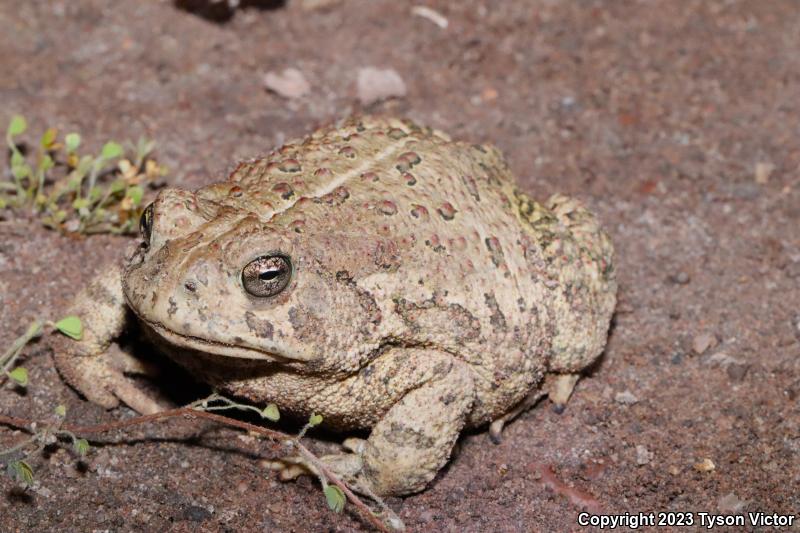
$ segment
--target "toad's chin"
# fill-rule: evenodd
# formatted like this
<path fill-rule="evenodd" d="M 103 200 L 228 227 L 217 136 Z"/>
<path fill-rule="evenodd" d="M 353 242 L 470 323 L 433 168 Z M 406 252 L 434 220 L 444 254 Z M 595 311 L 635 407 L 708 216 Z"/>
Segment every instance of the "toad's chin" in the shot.
<path fill-rule="evenodd" d="M 199 337 L 182 335 L 165 328 L 162 324 L 145 321 L 153 332 L 170 344 L 179 347 L 222 356 L 235 358 L 274 362 L 299 361 L 305 361 L 311 359 L 303 354 L 275 352 L 241 344 L 232 344 L 206 339 Z"/>

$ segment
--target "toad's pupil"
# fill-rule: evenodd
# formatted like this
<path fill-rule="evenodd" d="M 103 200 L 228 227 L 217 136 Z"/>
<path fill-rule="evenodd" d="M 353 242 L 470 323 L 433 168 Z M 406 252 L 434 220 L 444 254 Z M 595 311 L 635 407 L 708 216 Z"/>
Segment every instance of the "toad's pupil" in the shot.
<path fill-rule="evenodd" d="M 280 276 L 284 271 L 283 269 L 276 269 L 274 268 L 263 272 L 258 275 L 261 280 L 269 281 L 273 280 Z"/>

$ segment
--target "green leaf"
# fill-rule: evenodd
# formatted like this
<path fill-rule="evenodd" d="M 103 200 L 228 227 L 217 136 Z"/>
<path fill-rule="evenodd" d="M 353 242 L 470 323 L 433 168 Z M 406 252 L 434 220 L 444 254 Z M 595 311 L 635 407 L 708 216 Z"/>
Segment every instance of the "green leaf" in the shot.
<path fill-rule="evenodd" d="M 77 133 L 70 133 L 65 136 L 65 146 L 68 153 L 75 152 L 80 145 L 81 141 L 81 136 Z"/>
<path fill-rule="evenodd" d="M 323 420 L 323 419 L 322 415 L 316 414 L 312 414 L 310 418 L 309 419 L 309 425 L 312 426 L 316 426 L 320 424 Z"/>
<path fill-rule="evenodd" d="M 261 415 L 262 417 L 274 422 L 278 421 L 280 417 L 280 413 L 278 407 L 274 403 L 270 403 L 262 410 Z"/>
<path fill-rule="evenodd" d="M 111 183 L 109 187 L 110 194 L 115 194 L 120 192 L 124 190 L 127 184 L 125 180 L 120 178 Z"/>
<path fill-rule="evenodd" d="M 61 404 L 56 407 L 54 411 L 57 416 L 62 417 L 62 418 L 66 416 L 66 406 L 62 404 Z"/>
<path fill-rule="evenodd" d="M 149 140 L 144 137 L 139 137 L 137 144 L 137 151 L 140 156 L 144 157 L 148 154 L 154 149 L 156 144 L 154 140 Z"/>
<path fill-rule="evenodd" d="M 33 471 L 29 464 L 23 460 L 15 461 L 8 464 L 8 473 L 11 477 L 27 486 L 32 485 L 34 479 L 33 476 Z"/>
<path fill-rule="evenodd" d="M 52 159 L 49 155 L 45 155 L 42 159 L 40 163 L 40 169 L 44 172 L 51 169 L 54 165 L 54 163 Z"/>
<path fill-rule="evenodd" d="M 20 115 L 16 115 L 12 117 L 12 118 L 7 131 L 7 135 L 11 137 L 19 135 L 23 133 L 27 128 L 27 123 L 24 117 Z"/>
<path fill-rule="evenodd" d="M 0 210 L 5 209 L 7 206 L 7 201 L 5 198 L 1 197 L 0 198 Z"/>
<path fill-rule="evenodd" d="M 70 315 L 56 322 L 55 327 L 62 333 L 76 340 L 81 340 L 83 331 L 82 323 L 79 317 L 74 315 Z"/>
<path fill-rule="evenodd" d="M 57 129 L 53 128 L 48 128 L 41 137 L 40 142 L 40 146 L 44 149 L 48 149 L 52 145 L 53 145 L 56 139 L 57 135 Z"/>
<path fill-rule="evenodd" d="M 115 158 L 121 156 L 123 152 L 122 146 L 116 142 L 110 141 L 105 144 L 102 149 L 101 153 L 101 157 L 107 160 Z"/>
<path fill-rule="evenodd" d="M 77 210 L 84 209 L 88 207 L 90 203 L 89 199 L 85 198 L 81 198 L 74 200 L 72 204 L 72 207 Z"/>
<path fill-rule="evenodd" d="M 76 174 L 82 179 L 90 170 L 93 164 L 93 160 L 92 156 L 86 155 L 81 157 L 75 170 Z"/>
<path fill-rule="evenodd" d="M 7 373 L 8 377 L 15 381 L 19 385 L 23 387 L 27 386 L 28 382 L 28 374 L 27 370 L 23 367 L 18 367 L 13 370 Z"/>
<path fill-rule="evenodd" d="M 82 177 L 75 172 L 72 172 L 67 180 L 67 189 L 71 191 L 76 191 L 80 188 Z"/>
<path fill-rule="evenodd" d="M 144 192 L 141 186 L 131 186 L 126 192 L 126 197 L 130 198 L 134 206 L 138 206 L 141 202 L 143 197 Z"/>
<path fill-rule="evenodd" d="M 22 179 L 31 175 L 32 171 L 29 165 L 24 163 L 18 166 L 12 166 L 11 171 L 13 176 L 17 179 Z"/>
<path fill-rule="evenodd" d="M 328 505 L 330 509 L 337 513 L 342 512 L 346 501 L 345 496 L 341 489 L 337 486 L 328 484 L 324 487 L 324 494 Z"/>
<path fill-rule="evenodd" d="M 14 167 L 25 165 L 26 161 L 23 155 L 18 151 L 13 151 L 11 157 L 11 166 Z"/>
<path fill-rule="evenodd" d="M 88 197 L 90 201 L 90 202 L 94 202 L 100 199 L 103 195 L 103 191 L 99 186 L 95 186 L 90 189 L 88 193 Z"/>
<path fill-rule="evenodd" d="M 90 449 L 90 445 L 87 440 L 83 438 L 80 438 L 73 441 L 73 448 L 78 455 L 83 456 L 87 454 Z"/>

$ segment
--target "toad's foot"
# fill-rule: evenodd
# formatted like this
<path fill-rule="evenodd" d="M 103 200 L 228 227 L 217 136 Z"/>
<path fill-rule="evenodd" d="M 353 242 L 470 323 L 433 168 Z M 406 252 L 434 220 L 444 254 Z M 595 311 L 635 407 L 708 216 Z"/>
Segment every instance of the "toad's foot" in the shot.
<path fill-rule="evenodd" d="M 134 380 L 124 375 L 124 371 L 142 372 L 146 368 L 131 357 L 112 347 L 112 342 L 121 332 L 124 327 L 127 311 L 122 293 L 121 274 L 118 268 L 110 268 L 104 275 L 97 279 L 78 295 L 69 313 L 79 316 L 83 325 L 83 332 L 80 341 L 61 336 L 53 337 L 54 360 L 57 368 L 66 381 L 89 400 L 106 408 L 112 408 L 118 405 L 120 400 L 140 413 L 147 414 L 158 412 L 166 408 L 151 394 L 145 390 Z"/>
<path fill-rule="evenodd" d="M 363 455 L 366 445 L 366 441 L 362 439 L 350 438 L 343 441 L 342 446 L 351 453 L 330 454 L 318 458 L 336 477 L 358 492 L 364 494 L 369 495 L 371 491 L 368 487 L 363 486 L 364 481 L 358 477 L 363 467 Z M 267 463 L 268 468 L 278 471 L 280 479 L 284 481 L 292 480 L 302 475 L 313 475 L 319 477 L 325 477 L 313 463 L 300 455 L 293 455 Z"/>
<path fill-rule="evenodd" d="M 532 390 L 525 399 L 505 414 L 491 423 L 489 430 L 489 437 L 493 443 L 498 444 L 502 441 L 502 431 L 505 425 L 520 414 L 533 406 L 547 394 L 554 405 L 556 412 L 562 412 L 580 376 L 579 374 L 551 374 L 547 376 L 543 389 Z"/>
<path fill-rule="evenodd" d="M 545 385 L 549 397 L 554 406 L 554 410 L 559 413 L 563 411 L 569 399 L 580 376 L 578 373 L 573 374 L 552 374 L 547 377 Z"/>
<path fill-rule="evenodd" d="M 59 371 L 69 384 L 90 401 L 108 409 L 116 407 L 121 401 L 141 414 L 152 414 L 169 408 L 147 390 L 143 389 L 137 381 L 128 377 L 103 356 L 74 357 L 74 353 L 61 351 L 54 356 Z"/>
<path fill-rule="evenodd" d="M 491 423 L 489 430 L 489 436 L 491 441 L 495 444 L 500 444 L 502 440 L 502 432 L 505 425 L 523 412 L 535 405 L 547 393 L 538 389 L 530 392 L 526 398 L 505 414 Z"/>
<path fill-rule="evenodd" d="M 139 358 L 123 350 L 118 344 L 115 343 L 110 345 L 107 351 L 110 365 L 124 374 L 141 376 L 150 379 L 156 379 L 162 376 L 162 368 L 153 362 Z"/>

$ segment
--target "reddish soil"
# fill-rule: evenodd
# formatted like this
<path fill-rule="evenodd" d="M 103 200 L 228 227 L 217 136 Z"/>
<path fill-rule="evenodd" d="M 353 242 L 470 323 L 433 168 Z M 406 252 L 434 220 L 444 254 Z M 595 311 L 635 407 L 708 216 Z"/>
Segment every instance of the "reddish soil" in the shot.
<path fill-rule="evenodd" d="M 500 146 L 527 191 L 540 198 L 557 191 L 579 196 L 600 214 L 616 245 L 621 299 L 603 362 L 579 386 L 562 415 L 542 403 L 507 427 L 502 444 L 493 445 L 484 431 L 464 435 L 449 465 L 423 494 L 388 501 L 412 531 L 576 531 L 580 508 L 613 512 L 758 510 L 782 513 L 800 512 L 800 246 L 800 11 L 795 1 L 489 1 L 425 2 L 450 20 L 446 30 L 412 13 L 406 2 L 344 0 L 322 9 L 304 9 L 302 2 L 248 2 L 234 13 L 202 8 L 203 2 L 75 0 L 0 2 L 0 123 L 22 112 L 36 132 L 50 126 L 79 131 L 88 145 L 146 135 L 157 140 L 159 159 L 172 169 L 168 183 L 189 188 L 223 178 L 236 162 L 354 111 L 403 114 L 463 138 Z M 38 483 L 28 492 L 0 480 L 0 528 L 4 531 L 358 531 L 370 529 L 350 511 L 337 515 L 328 510 L 318 486 L 309 479 L 283 484 L 258 464 L 275 452 L 233 430 L 179 421 L 105 436 L 82 465 L 67 451 L 55 450 L 32 460 Z M 133 242 L 129 238 L 101 236 L 75 241 L 19 220 L 0 222 L 0 346 L 8 345 L 34 316 L 58 317 L 76 291 Z M 45 341 L 24 353 L 31 380 L 26 393 L 7 383 L 0 388 L 0 413 L 41 420 L 63 401 L 71 421 L 84 424 L 133 416 L 125 407 L 108 412 L 84 401 L 58 378 Z M 359 67 L 395 68 L 409 88 L 406 97 L 360 109 L 354 86 Z M 289 101 L 263 89 L 264 73 L 299 68 L 312 85 L 310 95 Z M 700 334 L 712 335 L 717 344 L 698 355 L 692 345 Z M 324 451 L 339 435 L 311 436 L 308 445 Z M 754 179 L 758 162 L 775 167 L 764 184 Z M 23 437 L 0 428 L 2 446 Z M 165 385 L 185 397 L 187 385 L 177 380 Z M 694 467 L 706 458 L 715 465 L 706 472 Z"/>

